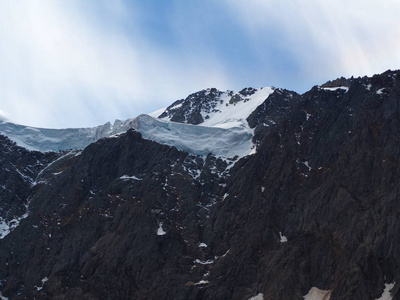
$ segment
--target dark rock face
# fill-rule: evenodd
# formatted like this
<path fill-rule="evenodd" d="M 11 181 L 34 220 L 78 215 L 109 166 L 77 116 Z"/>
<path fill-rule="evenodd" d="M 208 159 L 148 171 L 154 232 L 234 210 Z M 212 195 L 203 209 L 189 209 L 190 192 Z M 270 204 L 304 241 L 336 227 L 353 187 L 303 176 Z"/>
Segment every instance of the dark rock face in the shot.
<path fill-rule="evenodd" d="M 32 187 L 40 170 L 45 166 L 58 157 L 58 154 L 52 153 L 45 154 L 40 152 L 31 151 L 18 147 L 5 136 L 0 135 L 0 162 L 1 166 L 0 171 L 0 218 L 7 223 L 12 220 L 20 218 L 26 211 L 26 206 L 28 203 Z"/>
<path fill-rule="evenodd" d="M 211 88 L 194 93 L 190 95 L 185 99 L 177 100 L 164 111 L 158 118 L 168 118 L 174 122 L 197 125 L 203 123 L 208 117 L 207 113 L 218 112 L 218 104 L 223 103 L 221 97 L 224 93 L 214 88 Z M 254 94 L 258 90 L 251 88 L 246 88 L 237 93 L 230 91 L 226 92 L 230 98 L 228 103 L 226 105 L 232 104 L 234 105 L 238 102 L 242 101 L 246 102 L 250 99 L 248 97 Z"/>
<path fill-rule="evenodd" d="M 247 121 L 250 127 L 255 129 L 254 136 L 254 140 L 258 145 L 265 135 L 266 135 L 285 118 L 287 118 L 288 113 L 292 110 L 297 103 L 301 102 L 301 96 L 294 92 L 282 89 L 275 89 L 273 93 L 259 106 L 252 113 L 247 119 Z M 293 116 L 292 122 L 302 122 L 295 119 L 303 119 L 303 116 L 296 114 Z"/>
<path fill-rule="evenodd" d="M 203 117 L 201 113 L 203 111 L 208 112 L 212 112 L 215 108 L 219 100 L 219 96 L 221 96 L 222 92 L 214 88 L 210 88 L 212 89 L 203 90 L 199 92 L 191 94 L 185 99 L 179 100 L 175 102 L 167 108 L 165 112 L 158 117 L 160 118 L 169 117 L 171 121 L 175 122 L 191 124 L 195 125 L 200 124 L 204 121 Z"/>
<path fill-rule="evenodd" d="M 5 196 L 2 217 L 15 206 L 25 213 L 17 198 L 29 199 L 29 215 L 9 234 L 0 241 L 0 281 L 2 294 L 10 299 L 248 299 L 260 293 L 267 299 L 302 299 L 312 287 L 332 291 L 331 299 L 375 299 L 381 297 L 385 283 L 400 282 L 399 180 L 400 172 L 400 78 L 397 72 L 389 71 L 371 78 L 341 79 L 313 89 L 302 95 L 278 89 L 248 117 L 248 124 L 255 129 L 256 154 L 243 158 L 229 169 L 227 162 L 213 156 L 199 157 L 144 139 L 136 132 L 130 131 L 118 137 L 100 140 L 80 152 L 57 154 L 32 153 L 17 147 L 3 137 L 2 142 L 0 180 L 15 197 Z M 186 100 L 179 101 L 173 117 L 195 122 L 195 105 L 183 109 Z M 218 95 L 218 90 L 208 90 L 210 108 Z M 393 299 L 400 299 L 397 283 L 392 291 Z M 18 170 L 32 180 L 18 181 Z M 247 89 L 240 93 L 244 97 L 252 91 Z M 11 176 L 6 169 L 15 171 Z"/>

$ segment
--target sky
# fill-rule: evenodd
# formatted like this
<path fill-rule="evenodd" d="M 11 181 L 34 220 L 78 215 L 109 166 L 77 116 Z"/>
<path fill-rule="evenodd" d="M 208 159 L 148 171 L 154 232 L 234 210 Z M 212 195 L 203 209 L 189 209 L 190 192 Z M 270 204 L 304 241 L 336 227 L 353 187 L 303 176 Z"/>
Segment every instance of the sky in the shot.
<path fill-rule="evenodd" d="M 167 0 L 1 0 L 0 5 L 0 116 L 19 124 L 48 128 L 93 127 L 117 119 L 127 119 L 168 106 L 178 99 L 186 98 L 189 94 L 209 87 L 238 91 L 246 87 L 274 86 L 302 93 L 314 86 L 342 76 L 346 77 L 371 75 L 400 68 L 400 0 L 375 1 L 363 0 L 209 0 L 201 1 Z"/>

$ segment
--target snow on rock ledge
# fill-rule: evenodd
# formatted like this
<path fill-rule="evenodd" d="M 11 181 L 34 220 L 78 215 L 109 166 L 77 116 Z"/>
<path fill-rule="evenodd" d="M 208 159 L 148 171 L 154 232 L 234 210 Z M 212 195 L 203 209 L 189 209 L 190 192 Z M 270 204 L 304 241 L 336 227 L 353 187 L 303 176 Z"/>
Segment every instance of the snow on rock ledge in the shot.
<path fill-rule="evenodd" d="M 248 299 L 249 300 L 264 300 L 264 294 L 260 293 L 259 294 L 255 296 Z"/>
<path fill-rule="evenodd" d="M 303 297 L 304 300 L 329 300 L 331 295 L 331 290 L 322 290 L 315 287 L 312 287 L 308 293 L 308 294 Z"/>
<path fill-rule="evenodd" d="M 157 230 L 157 235 L 161 236 L 166 234 L 166 231 L 164 231 L 162 225 L 163 227 L 163 222 L 161 222 L 160 221 L 159 226 Z"/>
<path fill-rule="evenodd" d="M 393 288 L 395 284 L 396 283 L 391 283 L 389 284 L 385 283 L 385 288 L 383 292 L 383 293 L 380 298 L 376 299 L 377 300 L 391 300 L 392 298 L 391 294 L 390 293 L 390 292 Z"/>

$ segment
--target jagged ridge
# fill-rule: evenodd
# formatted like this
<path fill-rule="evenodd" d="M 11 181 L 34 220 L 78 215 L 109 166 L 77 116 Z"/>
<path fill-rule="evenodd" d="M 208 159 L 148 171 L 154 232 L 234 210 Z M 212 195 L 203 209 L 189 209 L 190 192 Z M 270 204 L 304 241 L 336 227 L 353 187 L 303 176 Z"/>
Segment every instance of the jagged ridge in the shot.
<path fill-rule="evenodd" d="M 368 78 L 359 78 L 316 87 L 302 95 L 284 90 L 276 90 L 247 118 L 248 126 L 254 128 L 257 151 L 254 155 L 243 157 L 227 170 L 228 162 L 213 156 L 197 156 L 143 138 L 138 132 L 129 131 L 114 138 L 101 140 L 86 147 L 84 151 L 62 156 L 54 164 L 45 163 L 35 171 L 37 184 L 29 190 L 29 215 L 0 242 L 0 276 L 2 294 L 14 300 L 20 297 L 47 299 L 229 299 L 302 299 L 304 295 L 330 294 L 331 299 L 377 299 L 392 286 L 392 299 L 399 299 L 399 251 L 398 200 L 400 157 L 398 129 L 400 125 L 400 81 L 397 70 Z M 33 154 L 26 151 L 19 154 L 13 149 L 17 156 Z M 29 163 L 21 161 L 19 170 Z"/>

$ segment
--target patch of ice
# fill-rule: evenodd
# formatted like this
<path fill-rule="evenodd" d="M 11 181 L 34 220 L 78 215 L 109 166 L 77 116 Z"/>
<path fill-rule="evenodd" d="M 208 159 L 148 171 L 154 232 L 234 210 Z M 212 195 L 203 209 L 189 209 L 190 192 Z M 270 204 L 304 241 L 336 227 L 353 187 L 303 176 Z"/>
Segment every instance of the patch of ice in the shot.
<path fill-rule="evenodd" d="M 194 125 L 171 122 L 152 118 L 146 115 L 141 115 L 135 119 L 136 125 L 133 127 L 142 134 L 143 138 L 153 140 L 159 143 L 168 145 L 195 155 L 207 156 L 210 153 L 219 156 L 231 158 L 237 156 L 242 157 L 250 154 L 253 149 L 252 136 L 253 138 L 253 130 L 246 127 L 236 127 L 226 128 L 212 127 L 200 125 Z"/>
<path fill-rule="evenodd" d="M 390 292 L 393 288 L 395 284 L 396 283 L 391 283 L 389 284 L 385 283 L 385 288 L 380 298 L 376 299 L 377 300 L 391 300 L 392 298 L 391 294 L 390 293 Z"/>
<path fill-rule="evenodd" d="M 160 235 L 165 235 L 166 233 L 163 229 L 163 222 L 159 222 L 159 228 L 157 230 L 157 235 L 162 236 Z"/>
<path fill-rule="evenodd" d="M 259 293 L 259 294 L 255 296 L 248 299 L 249 300 L 264 300 L 264 295 L 263 293 Z"/>
<path fill-rule="evenodd" d="M 315 287 L 312 287 L 308 293 L 307 295 L 303 296 L 303 299 L 306 300 L 330 300 L 331 290 L 322 290 Z"/>
<path fill-rule="evenodd" d="M 288 241 L 286 236 L 283 236 L 281 232 L 279 232 L 280 238 L 280 242 L 283 243 Z"/>
<path fill-rule="evenodd" d="M 52 151 L 83 149 L 88 145 L 96 141 L 101 138 L 109 136 L 112 132 L 112 127 L 109 122 L 100 126 L 92 128 L 78 128 L 56 129 L 37 128 L 7 122 L 5 123 L 0 123 L 0 133 L 8 137 L 20 146 L 32 151 L 32 150 L 45 152 Z"/>

